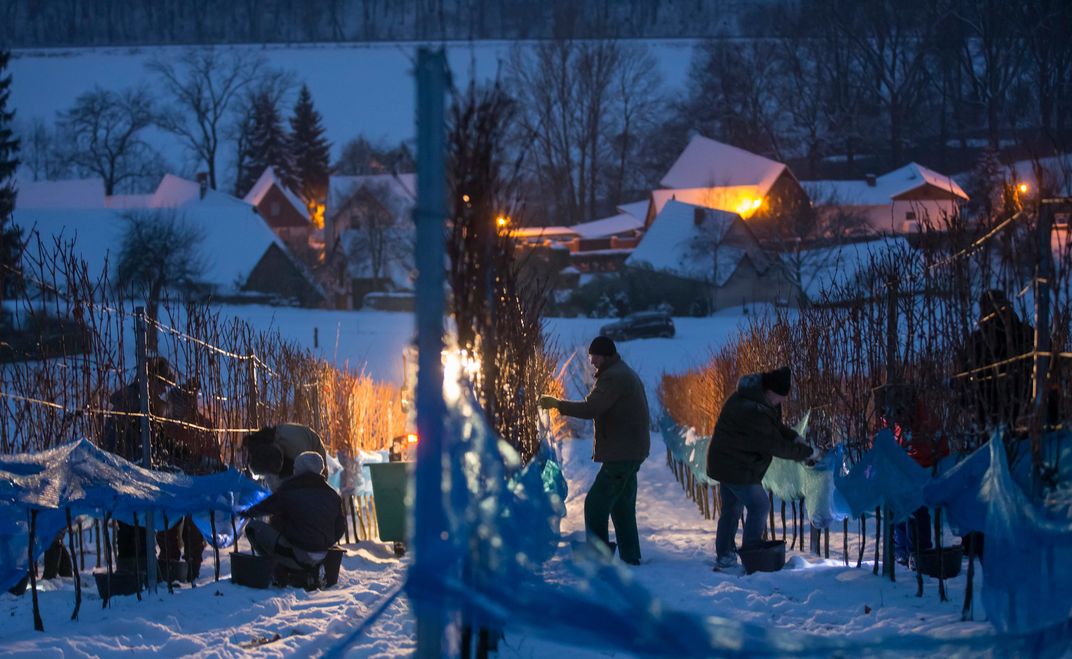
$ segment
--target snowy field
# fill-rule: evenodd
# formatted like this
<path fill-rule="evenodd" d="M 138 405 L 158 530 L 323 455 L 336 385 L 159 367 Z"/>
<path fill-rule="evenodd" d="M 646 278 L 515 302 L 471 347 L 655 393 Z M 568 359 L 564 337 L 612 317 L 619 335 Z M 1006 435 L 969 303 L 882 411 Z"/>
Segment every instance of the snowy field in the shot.
<path fill-rule="evenodd" d="M 392 145 L 413 138 L 415 127 L 415 85 L 412 75 L 418 43 L 304 45 L 220 46 L 220 50 L 235 49 L 262 55 L 271 67 L 291 71 L 299 84 L 306 83 L 323 118 L 327 137 L 333 144 L 335 157 L 345 142 L 362 134 L 374 142 L 381 139 Z M 154 55 L 175 62 L 184 50 L 180 47 L 15 50 L 8 69 L 12 77 L 10 106 L 16 110 L 19 123 L 42 119 L 51 123 L 58 112 L 70 108 L 78 96 L 96 87 L 115 90 L 143 85 L 162 105 L 167 103 L 155 78 L 144 66 Z M 527 42 L 482 41 L 478 42 L 453 42 L 446 46 L 455 86 L 461 89 L 470 79 L 493 80 L 515 43 L 521 48 L 532 48 Z M 668 92 L 685 84 L 693 40 L 672 41 L 642 41 L 651 47 Z M 146 138 L 174 167 L 192 168 L 179 143 L 172 136 L 155 131 Z M 218 162 L 222 172 L 231 171 L 229 151 Z"/>
<path fill-rule="evenodd" d="M 339 585 L 317 593 L 278 589 L 259 591 L 230 584 L 227 552 L 222 553 L 221 582 L 213 583 L 210 554 L 196 586 L 137 600 L 133 597 L 114 598 L 110 609 L 101 609 L 88 568 L 84 575 L 84 599 L 79 621 L 69 622 L 74 597 L 72 579 L 58 580 L 42 585 L 41 601 L 46 633 L 33 632 L 30 597 L 0 596 L 0 655 L 81 657 L 152 653 L 161 656 L 304 656 L 320 654 L 333 646 L 400 583 L 406 566 L 384 543 L 350 544 Z M 977 596 L 974 622 L 960 622 L 960 608 L 966 583 L 964 574 L 947 582 L 950 601 L 940 603 L 935 580 L 926 579 L 924 596 L 917 599 L 914 576 L 901 571 L 896 584 L 872 575 L 869 562 L 861 569 L 843 566 L 840 529 L 832 531 L 830 561 L 792 551 L 787 568 L 780 573 L 745 576 L 739 572 L 712 572 L 714 528 L 688 500 L 665 463 L 665 448 L 655 433 L 650 457 L 639 474 L 638 515 L 644 563 L 628 572 L 638 583 L 658 596 L 666 608 L 764 625 L 801 634 L 832 635 L 861 642 L 919 633 L 952 639 L 994 634 Z M 233 306 L 224 310 L 312 346 L 312 327 L 319 328 L 321 354 L 355 366 L 366 361 L 371 376 L 394 380 L 401 379 L 401 349 L 413 332 L 410 314 L 314 311 Z M 677 319 L 678 337 L 628 342 L 619 346 L 626 360 L 636 366 L 652 390 L 663 370 L 676 371 L 700 362 L 732 333 L 744 318 L 737 311 L 706 319 Z M 589 438 L 565 442 L 559 447 L 570 492 L 559 549 L 544 571 L 547 582 L 571 588 L 571 545 L 583 538 L 583 497 L 596 471 Z M 352 647 L 347 657 L 404 657 L 412 653 L 414 624 L 405 599 L 397 599 Z M 568 638 L 549 639 L 508 627 L 498 656 L 513 658 L 631 656 L 603 648 L 575 647 Z M 551 319 L 548 324 L 550 338 L 566 351 L 585 347 L 603 319 Z M 858 538 L 850 531 L 850 556 L 855 556 Z M 982 584 L 977 570 L 976 593 Z"/>

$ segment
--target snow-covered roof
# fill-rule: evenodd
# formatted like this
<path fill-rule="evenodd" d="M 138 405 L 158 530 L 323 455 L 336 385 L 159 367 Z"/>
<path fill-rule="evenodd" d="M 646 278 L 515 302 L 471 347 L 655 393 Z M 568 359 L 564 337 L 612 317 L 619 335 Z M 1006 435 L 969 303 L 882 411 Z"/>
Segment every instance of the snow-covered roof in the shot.
<path fill-rule="evenodd" d="M 105 208 L 105 191 L 103 179 L 97 178 L 50 181 L 17 181 L 16 209 L 63 209 L 86 208 Z"/>
<path fill-rule="evenodd" d="M 243 199 L 247 203 L 257 207 L 273 186 L 280 190 L 286 199 L 302 217 L 308 218 L 308 208 L 280 179 L 276 174 L 273 167 L 269 166 L 264 171 Z"/>
<path fill-rule="evenodd" d="M 810 300 L 816 301 L 821 299 L 823 291 L 844 290 L 859 282 L 874 260 L 885 256 L 903 256 L 911 253 L 911 247 L 904 237 L 889 237 L 871 241 L 844 244 L 804 251 L 799 254 L 783 257 L 790 271 L 795 270 L 796 264 L 800 266 L 801 289 Z"/>
<path fill-rule="evenodd" d="M 206 265 L 201 282 L 225 290 L 232 290 L 241 286 L 271 245 L 275 244 L 286 252 L 284 246 L 248 203 L 221 192 L 209 190 L 200 198 L 200 184 L 167 174 L 152 195 L 129 195 L 120 198 L 115 207 L 56 209 L 16 209 L 13 222 L 27 230 L 35 226 L 43 236 L 60 235 L 75 242 L 75 248 L 88 265 L 92 276 L 102 273 L 110 253 L 113 259 L 120 246 L 127 221 L 153 221 L 156 215 L 150 211 L 174 209 L 176 213 L 199 230 L 203 238 L 200 249 Z"/>
<path fill-rule="evenodd" d="M 582 238 L 587 239 L 605 238 L 637 231 L 643 228 L 643 219 L 626 213 L 622 213 L 610 217 L 574 225 L 570 228 Z"/>
<path fill-rule="evenodd" d="M 526 240 L 541 239 L 562 239 L 569 240 L 574 238 L 581 237 L 580 232 L 575 231 L 575 227 L 555 226 L 546 226 L 544 227 L 520 227 L 511 229 L 510 233 L 514 238 Z"/>
<path fill-rule="evenodd" d="M 872 206 L 887 205 L 901 196 L 926 186 L 930 186 L 942 191 L 945 199 L 951 194 L 964 200 L 969 199 L 964 190 L 950 177 L 913 162 L 902 167 L 877 177 L 873 186 L 868 184 L 865 180 L 830 180 L 806 181 L 800 182 L 814 203 L 830 203 L 840 205 L 863 205 Z"/>
<path fill-rule="evenodd" d="M 620 212 L 629 215 L 642 221 L 646 220 L 650 200 L 646 199 L 619 205 L 615 208 Z"/>
<path fill-rule="evenodd" d="M 676 201 L 669 201 L 648 228 L 640 242 L 626 261 L 626 265 L 633 267 L 645 267 L 690 279 L 711 282 L 715 274 L 715 254 L 713 233 L 725 236 L 735 223 L 744 223 L 736 213 L 701 207 Z M 717 279 L 713 282 L 720 287 L 729 279 L 747 252 L 739 247 L 723 243 L 717 247 Z M 703 212 L 702 224 L 696 225 L 696 211 Z"/>
<path fill-rule="evenodd" d="M 696 188 L 754 186 L 760 190 L 760 197 L 765 194 L 786 169 L 785 165 L 736 147 L 701 136 L 695 135 L 661 181 L 660 185 L 666 188 Z"/>
<path fill-rule="evenodd" d="M 386 205 L 394 206 L 397 212 L 406 212 L 412 208 L 416 200 L 416 174 L 380 174 L 378 175 L 350 176 L 332 176 L 329 180 L 329 190 L 326 213 L 330 217 L 340 210 L 360 190 L 364 188 L 377 195 L 381 190 L 387 192 L 387 197 L 379 200 Z"/>

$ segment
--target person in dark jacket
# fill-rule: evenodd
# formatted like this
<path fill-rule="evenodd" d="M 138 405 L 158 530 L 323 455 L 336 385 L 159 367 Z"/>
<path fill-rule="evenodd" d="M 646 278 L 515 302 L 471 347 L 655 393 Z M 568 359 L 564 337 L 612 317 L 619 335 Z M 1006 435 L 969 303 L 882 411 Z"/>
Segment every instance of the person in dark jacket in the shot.
<path fill-rule="evenodd" d="M 719 482 L 721 506 L 716 532 L 716 561 L 719 568 L 733 567 L 737 562 L 735 539 L 742 512 L 746 509 L 742 549 L 761 543 L 770 504 L 761 482 L 774 456 L 799 462 L 818 459 L 818 450 L 809 446 L 796 433 L 782 422 L 781 403 L 788 398 L 791 386 L 791 371 L 787 366 L 775 370 L 742 378 L 737 389 L 725 402 L 718 418 L 707 454 L 707 476 Z"/>
<path fill-rule="evenodd" d="M 545 409 L 556 409 L 563 415 L 594 420 L 594 447 L 593 460 L 602 464 L 593 484 L 585 498 L 584 509 L 586 533 L 589 543 L 599 543 L 613 553 L 615 545 L 609 542 L 608 518 L 613 521 L 619 555 L 624 562 L 639 566 L 641 556 L 636 517 L 637 474 L 650 449 L 649 412 L 643 383 L 634 371 L 621 359 L 612 340 L 601 336 L 592 341 L 589 350 L 590 360 L 596 371 L 596 384 L 584 401 L 567 401 L 544 394 L 538 404 Z"/>
<path fill-rule="evenodd" d="M 310 451 L 300 454 L 294 461 L 294 474 L 284 481 L 273 494 L 243 513 L 243 517 L 252 518 L 271 515 L 269 524 L 253 518 L 248 524 L 246 534 L 255 553 L 275 558 L 277 563 L 292 571 L 303 571 L 317 566 L 324 560 L 326 553 L 345 534 L 345 521 L 341 498 L 323 477 L 324 461 L 318 453 Z"/>

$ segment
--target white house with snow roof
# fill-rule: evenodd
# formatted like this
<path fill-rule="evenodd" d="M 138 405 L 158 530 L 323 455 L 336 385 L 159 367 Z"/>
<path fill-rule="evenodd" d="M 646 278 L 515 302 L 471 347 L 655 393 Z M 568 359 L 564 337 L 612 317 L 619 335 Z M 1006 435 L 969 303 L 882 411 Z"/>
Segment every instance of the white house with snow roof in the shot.
<path fill-rule="evenodd" d="M 315 228 L 308 206 L 281 181 L 273 167 L 267 167 L 242 200 L 255 207 L 260 215 L 272 230 L 285 241 L 293 245 L 303 245 L 307 244 Z"/>
<path fill-rule="evenodd" d="M 68 181 L 27 183 L 17 196 L 13 220 L 28 235 L 36 233 L 48 242 L 54 237 L 72 241 L 75 251 L 87 264 L 91 276 L 98 277 L 114 266 L 114 257 L 119 251 L 129 222 L 153 222 L 173 213 L 195 227 L 203 237 L 199 249 L 206 265 L 197 286 L 216 298 L 241 297 L 253 293 L 307 306 L 319 306 L 325 297 L 315 282 L 261 218 L 250 204 L 226 194 L 169 174 L 164 177 L 152 194 L 105 196 L 103 184 L 96 178 L 77 186 Z"/>
<path fill-rule="evenodd" d="M 861 220 L 861 231 L 879 234 L 904 234 L 918 232 L 927 221 L 940 223 L 943 218 L 959 213 L 959 206 L 970 198 L 952 178 L 913 162 L 878 177 L 869 176 L 862 180 L 826 180 L 801 182 L 819 212 L 848 212 Z"/>
<path fill-rule="evenodd" d="M 745 220 L 764 210 L 772 199 L 802 198 L 804 193 L 795 177 L 786 165 L 736 147 L 698 135 L 695 135 L 660 182 L 661 189 L 653 190 L 645 218 L 649 225 L 669 200 L 735 213 Z"/>
<path fill-rule="evenodd" d="M 796 304 L 800 292 L 787 277 L 782 264 L 763 249 L 746 221 L 734 212 L 669 200 L 648 227 L 636 248 L 625 262 L 627 267 L 653 271 L 672 276 L 684 286 L 694 286 L 697 299 L 704 299 L 711 310 L 732 306 L 760 302 Z"/>

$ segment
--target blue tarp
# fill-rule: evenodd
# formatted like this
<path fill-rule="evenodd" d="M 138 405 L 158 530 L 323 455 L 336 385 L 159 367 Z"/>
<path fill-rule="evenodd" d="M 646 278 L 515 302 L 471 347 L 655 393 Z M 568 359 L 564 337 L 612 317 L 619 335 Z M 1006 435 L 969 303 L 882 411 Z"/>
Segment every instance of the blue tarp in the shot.
<path fill-rule="evenodd" d="M 1039 629 L 1072 620 L 1072 521 L 1067 516 L 1055 515 L 1032 503 L 1014 480 L 1009 469 L 1003 440 L 997 436 L 949 471 L 926 485 L 923 494 L 928 506 L 941 506 L 946 512 L 949 523 L 961 533 L 979 531 L 984 533 L 984 558 L 981 562 L 984 575 L 983 601 L 989 618 L 998 630 L 1009 632 L 1022 632 Z"/>
<path fill-rule="evenodd" d="M 203 534 L 211 541 L 210 510 L 216 513 L 216 539 L 220 546 L 228 546 L 233 540 L 229 517 L 247 508 L 269 495 L 258 484 L 233 469 L 207 476 L 192 476 L 148 470 L 102 450 L 85 439 L 39 453 L 0 456 L 0 590 L 7 589 L 26 573 L 28 542 L 27 510 L 38 510 L 35 550 L 35 560 L 66 525 L 66 513 L 99 517 L 109 512 L 118 520 L 132 523 L 135 513 L 143 523 L 146 511 L 154 511 L 158 525 L 162 527 L 163 514 L 173 524 L 189 513 Z"/>
<path fill-rule="evenodd" d="M 835 474 L 835 485 L 849 507 L 853 517 L 874 511 L 876 507 L 885 506 L 892 522 L 896 523 L 904 520 L 923 504 L 923 487 L 930 479 L 928 472 L 913 460 L 897 443 L 892 432 L 887 428 L 877 434 L 870 449 L 862 457 L 860 461 L 852 466 L 847 475 Z"/>

